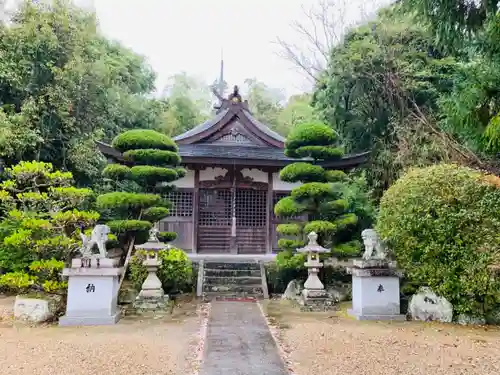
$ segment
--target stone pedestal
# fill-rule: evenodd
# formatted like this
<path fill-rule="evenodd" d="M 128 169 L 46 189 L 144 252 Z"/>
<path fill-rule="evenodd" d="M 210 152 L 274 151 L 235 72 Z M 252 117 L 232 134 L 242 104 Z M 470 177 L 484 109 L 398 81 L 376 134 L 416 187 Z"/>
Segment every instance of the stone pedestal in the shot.
<path fill-rule="evenodd" d="M 301 311 L 312 312 L 317 312 L 333 310 L 337 308 L 335 304 L 336 301 L 324 290 L 318 290 L 304 289 L 301 294 L 299 301 Z"/>
<path fill-rule="evenodd" d="M 352 268 L 348 269 L 352 275 L 352 308 L 347 312 L 352 316 L 359 320 L 405 320 L 405 316 L 400 314 L 400 291 L 399 287 L 401 274 L 397 269 L 395 263 L 384 260 L 370 259 L 372 260 L 354 260 Z"/>
<path fill-rule="evenodd" d="M 59 319 L 59 326 L 66 326 L 105 325 L 115 324 L 120 318 L 120 314 L 117 308 L 117 299 L 119 283 L 119 278 L 123 272 L 123 268 L 116 268 L 116 261 L 106 258 L 93 258 L 89 259 L 74 259 L 70 268 L 63 269 L 63 276 L 68 276 L 68 290 L 66 314 Z"/>

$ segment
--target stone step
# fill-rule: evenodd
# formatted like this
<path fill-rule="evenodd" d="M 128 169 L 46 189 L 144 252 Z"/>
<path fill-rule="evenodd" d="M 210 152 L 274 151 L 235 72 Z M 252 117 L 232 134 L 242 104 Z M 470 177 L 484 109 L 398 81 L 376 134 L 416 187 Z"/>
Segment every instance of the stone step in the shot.
<path fill-rule="evenodd" d="M 260 269 L 210 269 L 204 268 L 204 274 L 205 278 L 214 276 L 217 277 L 237 277 L 241 276 L 242 277 L 246 276 L 253 277 L 260 277 L 261 275 Z"/>
<path fill-rule="evenodd" d="M 249 262 L 241 263 L 229 263 L 209 262 L 205 262 L 205 269 L 209 269 L 214 270 L 212 269 L 225 270 L 249 270 L 247 269 L 255 270 L 259 270 L 260 272 L 260 267 L 259 263 L 255 262 L 256 263 L 247 263 Z"/>
<path fill-rule="evenodd" d="M 128 280 L 124 280 L 120 289 L 118 296 L 118 303 L 124 305 L 130 304 L 134 302 L 136 297 L 137 296 L 139 292 L 133 287 L 133 283 L 132 282 Z"/>
<path fill-rule="evenodd" d="M 256 301 L 264 298 L 262 295 L 255 295 L 244 293 L 220 292 L 204 292 L 203 295 L 203 300 L 206 302 L 217 300 L 236 301 Z"/>
<path fill-rule="evenodd" d="M 205 275 L 205 285 L 228 285 L 232 284 L 237 285 L 260 285 L 261 281 L 261 276 L 209 276 Z"/>
<path fill-rule="evenodd" d="M 268 287 L 262 285 L 262 281 L 261 268 L 259 262 L 247 261 L 240 262 L 236 261 L 225 262 L 221 261 L 209 261 L 204 263 L 203 278 L 203 283 L 201 287 L 200 292 L 205 300 L 221 299 L 226 300 L 246 300 L 249 298 L 264 298 L 265 291 Z"/>
<path fill-rule="evenodd" d="M 254 295 L 263 293 L 263 289 L 261 284 L 238 285 L 232 284 L 211 284 L 213 285 L 203 284 L 203 292 L 214 292 L 218 293 L 220 292 L 225 293 L 223 292 L 238 293 L 244 293 Z"/>

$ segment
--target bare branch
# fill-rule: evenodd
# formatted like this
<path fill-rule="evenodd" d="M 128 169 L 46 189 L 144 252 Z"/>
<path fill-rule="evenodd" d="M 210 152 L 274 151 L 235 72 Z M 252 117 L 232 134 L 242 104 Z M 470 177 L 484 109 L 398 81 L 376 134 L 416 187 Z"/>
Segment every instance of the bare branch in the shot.
<path fill-rule="evenodd" d="M 317 82 L 320 73 L 324 71 L 328 63 L 332 49 L 340 42 L 347 31 L 352 27 L 367 20 L 373 11 L 383 4 L 389 4 L 392 0 L 376 0 L 368 3 L 362 0 L 317 0 L 310 8 L 302 7 L 302 19 L 294 21 L 290 26 L 295 33 L 297 39 L 301 41 L 300 46 L 277 37 L 277 41 L 280 51 L 278 55 L 288 61 L 299 71 L 307 76 L 313 83 Z"/>

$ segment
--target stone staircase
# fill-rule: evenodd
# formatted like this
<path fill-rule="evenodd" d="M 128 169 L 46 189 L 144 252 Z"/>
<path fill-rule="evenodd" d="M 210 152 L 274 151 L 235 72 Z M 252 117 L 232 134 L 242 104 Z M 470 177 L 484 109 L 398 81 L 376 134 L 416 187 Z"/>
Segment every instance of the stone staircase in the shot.
<path fill-rule="evenodd" d="M 268 294 L 267 283 L 264 264 L 261 262 L 240 262 L 236 263 L 230 262 L 218 262 L 200 261 L 198 278 L 197 295 L 206 301 L 217 300 L 254 300 L 268 298 Z"/>

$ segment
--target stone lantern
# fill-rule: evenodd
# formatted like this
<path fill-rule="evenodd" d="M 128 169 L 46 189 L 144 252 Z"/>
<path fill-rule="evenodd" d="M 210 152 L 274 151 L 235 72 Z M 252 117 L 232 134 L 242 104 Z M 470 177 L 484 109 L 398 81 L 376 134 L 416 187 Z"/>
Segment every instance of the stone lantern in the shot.
<path fill-rule="evenodd" d="M 305 264 L 308 270 L 308 278 L 304 284 L 304 288 L 300 302 L 305 307 L 304 310 L 326 310 L 335 303 L 330 297 L 326 291 L 323 284 L 319 278 L 318 275 L 320 269 L 323 265 L 319 258 L 319 254 L 329 252 L 329 250 L 319 245 L 317 242 L 318 235 L 314 232 L 310 232 L 308 236 L 309 242 L 305 247 L 297 249 L 297 252 L 307 254 L 307 260 Z"/>
<path fill-rule="evenodd" d="M 144 250 L 146 254 L 143 264 L 146 268 L 148 273 L 147 277 L 143 283 L 141 290 L 135 301 L 134 306 L 136 309 L 149 310 L 154 310 L 166 307 L 166 303 L 168 302 L 168 296 L 165 295 L 161 282 L 156 273 L 162 262 L 158 255 L 159 251 L 168 248 L 163 242 L 160 242 L 157 236 L 158 232 L 157 228 L 152 228 L 149 233 L 149 238 L 147 242 L 141 245 L 137 245 L 136 249 Z"/>

